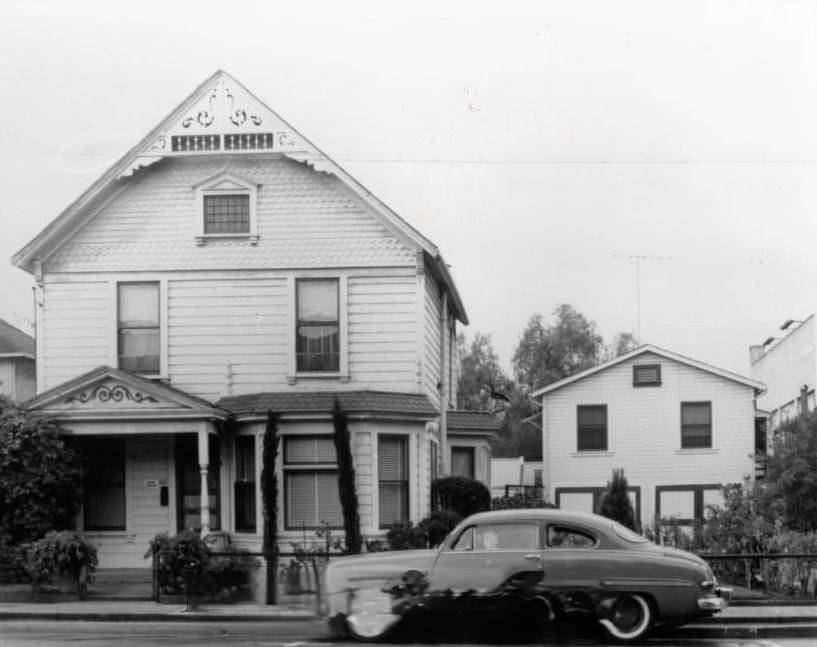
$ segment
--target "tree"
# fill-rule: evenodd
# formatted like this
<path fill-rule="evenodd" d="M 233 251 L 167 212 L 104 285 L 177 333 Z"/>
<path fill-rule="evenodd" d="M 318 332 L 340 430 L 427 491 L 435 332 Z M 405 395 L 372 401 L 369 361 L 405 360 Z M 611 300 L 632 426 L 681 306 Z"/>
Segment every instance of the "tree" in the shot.
<path fill-rule="evenodd" d="M 598 364 L 603 348 L 603 339 L 597 332 L 595 323 L 590 321 L 568 304 L 561 304 L 553 311 L 554 323 L 547 326 L 539 313 L 531 316 L 513 356 L 513 366 L 519 383 L 535 390 Z"/>
<path fill-rule="evenodd" d="M 602 498 L 601 507 L 601 514 L 606 517 L 616 521 L 628 528 L 635 530 L 636 526 L 635 516 L 632 504 L 628 495 L 628 483 L 622 468 L 612 470 L 612 479 L 607 484 L 607 490 Z"/>
<path fill-rule="evenodd" d="M 360 521 L 353 463 L 350 434 L 345 413 L 341 409 L 337 396 L 334 400 L 333 418 L 334 426 L 334 441 L 338 465 L 338 482 L 340 498 L 344 521 L 345 543 L 348 551 L 353 554 L 359 554 L 362 549 L 362 538 L 360 530 Z"/>
<path fill-rule="evenodd" d="M 508 401 L 502 412 L 497 436 L 492 442 L 492 454 L 496 457 L 512 457 L 523 456 L 526 461 L 542 461 L 542 445 L 541 418 L 538 407 L 528 396 L 528 390 L 519 388 L 514 385 L 508 390 Z"/>
<path fill-rule="evenodd" d="M 38 539 L 49 531 L 71 529 L 82 500 L 82 468 L 77 454 L 61 437 L 57 426 L 46 419 L 28 414 L 0 395 L 0 545 L 14 545 Z"/>
<path fill-rule="evenodd" d="M 261 489 L 264 525 L 263 530 L 263 550 L 267 566 L 266 583 L 266 604 L 277 604 L 277 583 L 278 559 L 277 537 L 278 519 L 278 482 L 275 468 L 278 452 L 279 439 L 278 430 L 278 415 L 271 411 L 267 411 L 267 421 L 263 438 L 262 459 Z"/>
<path fill-rule="evenodd" d="M 614 359 L 638 348 L 640 344 L 633 334 L 629 332 L 618 332 L 615 336 L 610 344 L 606 346 L 604 351 L 605 359 Z"/>
<path fill-rule="evenodd" d="M 817 530 L 817 472 L 814 467 L 817 463 L 817 412 L 812 412 L 806 415 L 799 416 L 781 426 L 774 437 L 772 451 L 768 457 L 765 484 L 766 507 L 778 506 L 784 525 L 790 529 L 804 532 Z"/>
<path fill-rule="evenodd" d="M 499 365 L 499 360 L 491 345 L 491 336 L 477 332 L 467 348 L 464 334 L 458 335 L 457 344 L 460 361 L 460 372 L 457 387 L 457 409 L 484 411 L 493 411 L 497 406 L 497 400 L 506 401 L 509 382 Z"/>

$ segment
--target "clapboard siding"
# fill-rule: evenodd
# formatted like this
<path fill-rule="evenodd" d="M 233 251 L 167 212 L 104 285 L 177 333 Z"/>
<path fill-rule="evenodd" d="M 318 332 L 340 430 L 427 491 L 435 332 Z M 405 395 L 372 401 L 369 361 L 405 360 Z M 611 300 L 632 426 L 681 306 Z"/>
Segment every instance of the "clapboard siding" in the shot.
<path fill-rule="evenodd" d="M 111 326 L 115 312 L 115 302 L 111 303 L 110 284 L 106 281 L 90 279 L 80 283 L 66 283 L 46 280 L 41 295 L 43 305 L 41 328 L 42 354 L 38 359 L 42 367 L 43 382 L 37 386 L 40 391 L 52 388 L 65 381 L 101 365 L 110 364 L 117 351 L 111 346 L 114 336 Z"/>
<path fill-rule="evenodd" d="M 288 291 L 285 276 L 253 279 L 176 279 L 168 282 L 168 371 L 174 385 L 201 396 L 215 398 L 226 393 L 228 371 L 232 377 L 232 387 L 237 393 L 263 390 L 273 384 L 285 382 L 288 346 L 287 331 L 287 312 Z"/>
<path fill-rule="evenodd" d="M 753 451 L 754 433 L 753 391 L 751 387 L 657 355 L 641 355 L 545 395 L 543 419 L 545 431 L 545 467 L 552 494 L 558 487 L 605 487 L 614 468 L 624 468 L 629 485 L 642 488 L 642 521 L 649 524 L 655 511 L 655 487 L 659 485 L 684 485 L 740 482 L 753 471 L 750 455 Z M 681 402 L 712 401 L 712 449 L 681 450 Z M 577 452 L 577 405 L 607 404 L 608 414 L 608 452 Z M 632 365 L 660 363 L 662 384 L 657 387 L 632 387 Z"/>
<path fill-rule="evenodd" d="M 386 384 L 389 390 L 412 391 L 416 389 L 416 378 L 417 364 L 415 334 L 411 325 L 416 319 L 416 280 L 414 275 L 379 277 L 366 276 L 348 277 L 348 352 L 349 372 L 353 382 L 358 385 L 363 384 L 373 388 Z"/>
<path fill-rule="evenodd" d="M 440 346 L 441 342 L 440 329 L 440 296 L 439 291 L 435 283 L 428 278 L 425 282 L 426 289 L 423 318 L 424 331 L 423 338 L 423 385 L 425 391 L 435 404 L 439 404 L 439 392 L 437 386 L 440 379 Z"/>

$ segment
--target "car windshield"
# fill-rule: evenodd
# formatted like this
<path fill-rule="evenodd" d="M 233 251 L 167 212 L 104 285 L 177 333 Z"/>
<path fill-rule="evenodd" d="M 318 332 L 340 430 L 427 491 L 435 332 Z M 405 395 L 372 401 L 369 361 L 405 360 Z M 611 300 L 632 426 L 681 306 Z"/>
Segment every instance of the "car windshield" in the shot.
<path fill-rule="evenodd" d="M 615 533 L 621 538 L 632 543 L 642 543 L 648 541 L 646 538 L 627 528 L 618 523 L 614 523 L 613 526 Z"/>

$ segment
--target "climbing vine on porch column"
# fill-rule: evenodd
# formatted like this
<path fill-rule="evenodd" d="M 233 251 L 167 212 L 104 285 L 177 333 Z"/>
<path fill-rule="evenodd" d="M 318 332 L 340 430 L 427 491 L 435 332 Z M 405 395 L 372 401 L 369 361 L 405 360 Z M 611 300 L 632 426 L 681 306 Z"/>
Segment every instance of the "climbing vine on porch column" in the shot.
<path fill-rule="evenodd" d="M 355 554 L 362 552 L 362 542 L 358 504 L 355 482 L 355 475 L 351 447 L 350 433 L 348 428 L 346 415 L 342 410 L 338 398 L 335 396 L 333 409 L 334 439 L 338 464 L 338 479 L 340 499 L 343 513 L 346 548 L 348 552 Z"/>
<path fill-rule="evenodd" d="M 267 566 L 266 581 L 266 604 L 277 604 L 277 587 L 278 555 L 277 539 L 278 519 L 278 483 L 276 471 L 276 461 L 278 453 L 279 438 L 278 433 L 278 415 L 268 410 L 267 415 L 267 421 L 263 439 L 261 485 L 261 491 L 263 510 L 263 550 Z"/>

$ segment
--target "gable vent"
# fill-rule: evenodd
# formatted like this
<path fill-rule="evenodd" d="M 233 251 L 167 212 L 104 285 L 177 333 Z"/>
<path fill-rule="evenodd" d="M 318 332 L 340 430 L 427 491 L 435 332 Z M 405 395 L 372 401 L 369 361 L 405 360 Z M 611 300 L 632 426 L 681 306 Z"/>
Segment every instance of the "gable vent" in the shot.
<path fill-rule="evenodd" d="M 274 133 L 246 133 L 244 134 L 225 134 L 225 150 L 248 150 L 271 149 L 274 147 Z"/>
<path fill-rule="evenodd" d="M 633 365 L 633 386 L 660 386 L 661 382 L 661 368 L 660 364 L 653 364 L 649 365 Z"/>
<path fill-rule="evenodd" d="M 205 151 L 217 151 L 221 149 L 221 139 L 220 135 L 186 135 L 182 136 L 173 136 L 171 139 L 172 152 L 178 152 Z"/>

